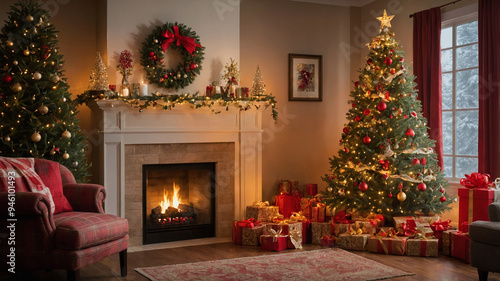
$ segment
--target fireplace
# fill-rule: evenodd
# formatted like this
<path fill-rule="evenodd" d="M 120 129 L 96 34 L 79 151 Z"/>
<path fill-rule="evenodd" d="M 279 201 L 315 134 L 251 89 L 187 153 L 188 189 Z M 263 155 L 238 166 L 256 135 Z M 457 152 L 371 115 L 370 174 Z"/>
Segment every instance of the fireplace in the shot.
<path fill-rule="evenodd" d="M 143 165 L 143 244 L 149 244 L 199 238 L 215 237 L 215 163 L 183 163 L 181 164 L 163 164 Z"/>

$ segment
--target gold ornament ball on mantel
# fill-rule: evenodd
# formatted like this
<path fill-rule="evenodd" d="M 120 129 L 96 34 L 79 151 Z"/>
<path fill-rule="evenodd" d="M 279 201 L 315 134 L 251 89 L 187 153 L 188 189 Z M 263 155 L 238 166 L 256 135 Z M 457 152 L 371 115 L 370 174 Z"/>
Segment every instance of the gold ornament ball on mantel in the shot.
<path fill-rule="evenodd" d="M 33 133 L 31 136 L 31 140 L 34 142 L 39 142 L 41 139 L 41 135 L 37 132 Z"/>
<path fill-rule="evenodd" d="M 405 193 L 402 191 L 400 191 L 397 195 L 397 199 L 402 202 L 406 200 L 406 193 Z"/>
<path fill-rule="evenodd" d="M 71 138 L 71 133 L 67 130 L 65 130 L 62 134 L 62 138 L 67 139 Z"/>
<path fill-rule="evenodd" d="M 66 151 L 63 155 L 63 159 L 67 160 L 67 158 L 68 160 L 70 156 Z"/>
<path fill-rule="evenodd" d="M 38 110 L 39 110 L 39 112 L 43 115 L 47 114 L 49 110 L 47 106 L 43 105 L 41 106 L 40 106 Z"/>

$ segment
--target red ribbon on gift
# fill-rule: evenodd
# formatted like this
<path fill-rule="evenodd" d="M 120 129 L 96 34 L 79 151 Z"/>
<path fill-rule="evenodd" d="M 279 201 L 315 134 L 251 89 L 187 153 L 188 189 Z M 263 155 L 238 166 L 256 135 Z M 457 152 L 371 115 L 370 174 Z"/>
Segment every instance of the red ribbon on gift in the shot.
<path fill-rule="evenodd" d="M 238 227 L 253 228 L 256 226 L 260 225 L 260 222 L 253 218 L 250 218 L 250 219 L 239 221 L 236 223 Z"/>
<path fill-rule="evenodd" d="M 463 222 L 459 227 L 459 232 L 462 233 L 468 233 L 469 231 L 469 223 L 467 222 Z"/>
<path fill-rule="evenodd" d="M 179 29 L 178 25 L 173 27 L 174 33 L 170 32 L 168 29 L 164 31 L 161 35 L 166 38 L 162 43 L 162 48 L 164 52 L 166 51 L 175 40 L 177 40 L 177 46 L 181 45 L 191 54 L 194 52 L 196 47 L 201 47 L 201 45 L 195 43 L 195 39 L 185 36 L 180 35 L 179 33 Z"/>
<path fill-rule="evenodd" d="M 333 223 L 337 223 L 346 224 L 353 223 L 353 221 L 347 219 L 345 211 L 340 211 L 332 218 Z"/>
<path fill-rule="evenodd" d="M 441 219 L 434 221 L 431 225 L 431 227 L 434 232 L 443 231 L 445 231 L 449 229 L 450 227 L 449 223 L 450 225 L 451 220 L 441 221 Z"/>
<path fill-rule="evenodd" d="M 474 172 L 469 175 L 465 174 L 466 179 L 465 177 L 460 180 L 460 184 L 468 188 L 487 188 L 492 185 L 493 185 L 493 182 L 488 179 L 490 179 L 490 175 L 489 174 L 485 174 L 477 173 Z"/>
<path fill-rule="evenodd" d="M 398 232 L 398 235 L 403 236 L 412 236 L 416 234 L 416 222 L 412 219 L 410 219 L 405 222 L 407 223 L 402 223 L 401 225 L 402 231 Z"/>

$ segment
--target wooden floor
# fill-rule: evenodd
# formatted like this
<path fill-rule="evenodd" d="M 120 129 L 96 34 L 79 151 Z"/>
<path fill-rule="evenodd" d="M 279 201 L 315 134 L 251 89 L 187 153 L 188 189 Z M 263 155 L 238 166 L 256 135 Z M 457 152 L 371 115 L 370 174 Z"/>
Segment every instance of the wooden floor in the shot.
<path fill-rule="evenodd" d="M 128 277 L 121 278 L 119 272 L 119 258 L 117 254 L 94 264 L 83 268 L 80 273 L 81 280 L 105 281 L 112 280 L 149 280 L 133 270 L 134 268 L 185 263 L 241 257 L 288 253 L 295 250 L 286 250 L 279 252 L 262 251 L 259 247 L 239 246 L 228 242 L 215 244 L 156 250 L 128 253 Z M 457 259 L 445 256 L 441 256 L 437 258 L 431 258 L 385 255 L 363 252 L 352 252 L 361 256 L 416 275 L 389 279 L 397 281 L 436 280 L 445 281 L 478 280 L 476 269 Z M 12 274 L 0 273 L 0 280 L 28 280 L 32 281 L 39 280 L 47 281 L 66 280 L 65 271 L 53 271 L 49 272 L 37 271 Z M 500 281 L 500 273 L 490 273 L 489 281 Z M 302 251 L 320 249 L 320 246 L 306 245 Z"/>

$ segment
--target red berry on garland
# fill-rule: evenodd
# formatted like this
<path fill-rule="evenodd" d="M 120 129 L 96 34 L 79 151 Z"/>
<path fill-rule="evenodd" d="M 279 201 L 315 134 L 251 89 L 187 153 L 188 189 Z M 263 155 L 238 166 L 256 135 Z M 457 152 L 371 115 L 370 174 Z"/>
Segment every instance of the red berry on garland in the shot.
<path fill-rule="evenodd" d="M 425 191 L 426 190 L 426 186 L 425 183 L 421 182 L 423 183 L 418 184 L 418 189 L 421 191 Z"/>
<path fill-rule="evenodd" d="M 359 116 L 356 116 L 355 119 L 355 121 L 359 122 L 361 119 Z"/>
<path fill-rule="evenodd" d="M 424 156 L 420 161 L 420 162 L 422 165 L 426 165 L 426 159 Z"/>
<path fill-rule="evenodd" d="M 371 113 L 370 109 L 365 109 L 363 112 L 364 115 L 367 116 Z"/>
<path fill-rule="evenodd" d="M 383 111 L 387 108 L 387 104 L 383 101 L 380 101 L 377 106 L 377 108 L 379 111 Z"/>
<path fill-rule="evenodd" d="M 440 199 L 441 202 L 443 203 L 447 200 L 445 196 L 441 196 Z"/>
<path fill-rule="evenodd" d="M 360 186 L 358 187 L 360 191 L 364 192 L 365 191 L 368 189 L 368 185 L 364 182 L 362 182 L 358 185 Z"/>
<path fill-rule="evenodd" d="M 394 197 L 393 196 L 392 193 L 389 193 L 388 196 L 390 198 Z"/>
<path fill-rule="evenodd" d="M 373 62 L 371 58 L 370 57 L 367 61 L 368 66 L 369 65 Z"/>
<path fill-rule="evenodd" d="M 418 158 L 414 158 L 412 162 L 413 166 L 414 165 L 420 164 L 420 160 Z"/>
<path fill-rule="evenodd" d="M 371 138 L 369 136 L 365 136 L 363 139 L 363 141 L 366 145 L 367 144 L 371 142 Z"/>
<path fill-rule="evenodd" d="M 390 57 L 386 57 L 384 62 L 385 62 L 386 65 L 391 65 L 392 63 L 392 59 Z"/>
<path fill-rule="evenodd" d="M 344 127 L 343 130 L 344 133 L 347 134 L 349 133 L 349 129 L 346 127 Z"/>
<path fill-rule="evenodd" d="M 414 137 L 415 133 L 414 132 L 411 128 L 408 128 L 405 133 L 407 136 Z"/>
<path fill-rule="evenodd" d="M 3 76 L 2 81 L 3 83 L 7 84 L 11 83 L 12 79 L 13 78 L 9 75 L 7 74 Z"/>

